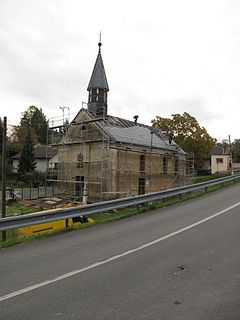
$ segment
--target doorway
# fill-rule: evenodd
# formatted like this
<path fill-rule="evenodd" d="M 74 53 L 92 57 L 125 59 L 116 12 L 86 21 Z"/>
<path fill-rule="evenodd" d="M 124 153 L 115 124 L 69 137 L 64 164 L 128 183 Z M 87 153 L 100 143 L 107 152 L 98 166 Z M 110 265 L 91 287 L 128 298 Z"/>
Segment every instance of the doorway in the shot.
<path fill-rule="evenodd" d="M 144 194 L 145 194 L 145 178 L 139 178 L 139 182 L 138 193 L 139 195 Z"/>

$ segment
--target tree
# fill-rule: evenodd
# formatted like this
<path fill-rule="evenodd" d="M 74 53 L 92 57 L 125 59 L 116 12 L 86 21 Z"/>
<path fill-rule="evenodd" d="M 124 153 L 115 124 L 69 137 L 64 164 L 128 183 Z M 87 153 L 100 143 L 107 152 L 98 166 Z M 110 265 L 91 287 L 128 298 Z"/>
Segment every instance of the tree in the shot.
<path fill-rule="evenodd" d="M 32 127 L 28 126 L 19 126 L 21 125 L 14 127 L 14 131 L 11 137 L 12 144 L 13 146 L 16 151 L 16 153 L 21 152 L 25 143 L 26 138 L 29 132 L 30 132 L 31 138 L 33 145 L 35 145 L 39 142 L 38 141 L 35 130 Z"/>
<path fill-rule="evenodd" d="M 41 144 L 46 144 L 47 131 L 48 125 L 46 118 L 41 108 L 39 110 L 38 108 L 34 106 L 30 106 L 22 115 L 20 126 L 28 126 L 32 127 L 35 131 L 37 136 L 38 142 Z"/>
<path fill-rule="evenodd" d="M 48 125 L 48 123 L 44 114 L 41 108 L 39 110 L 38 108 L 34 106 L 30 106 L 26 111 L 22 113 L 22 116 L 20 120 L 20 124 L 17 126 L 15 128 L 12 138 L 13 141 L 18 148 L 18 151 L 21 151 L 26 137 L 30 129 L 32 140 L 34 145 L 38 143 L 42 144 L 46 144 Z"/>
<path fill-rule="evenodd" d="M 12 157 L 15 153 L 16 155 L 16 150 L 14 149 L 10 139 L 6 131 L 6 150 L 5 148 L 6 156 L 6 166 L 5 170 L 6 174 L 7 177 L 12 174 L 12 162 L 11 155 Z M 4 128 L 4 124 L 2 119 L 0 117 L 0 179 L 2 179 L 2 151 L 3 141 L 3 137 L 4 131 L 3 133 Z"/>
<path fill-rule="evenodd" d="M 156 119 L 152 120 L 153 127 L 157 127 L 164 131 L 173 135 L 174 140 L 185 152 L 190 153 L 194 153 L 195 166 L 198 170 L 203 168 L 204 160 L 210 156 L 212 149 L 216 142 L 216 139 L 212 138 L 207 132 L 205 128 L 200 126 L 196 119 L 196 118 L 185 112 L 184 111 L 183 115 L 177 114 L 172 114 L 172 119 L 168 118 L 164 118 L 157 116 Z"/>
<path fill-rule="evenodd" d="M 232 142 L 231 151 L 232 149 L 233 162 L 238 163 L 240 162 L 240 139 L 235 139 L 233 143 Z"/>
<path fill-rule="evenodd" d="M 26 136 L 25 140 L 19 161 L 18 168 L 18 173 L 19 173 L 23 176 L 28 173 L 30 173 L 34 171 L 36 167 L 36 162 L 34 156 L 34 149 L 32 140 L 31 136 L 31 132 L 29 131 Z"/>

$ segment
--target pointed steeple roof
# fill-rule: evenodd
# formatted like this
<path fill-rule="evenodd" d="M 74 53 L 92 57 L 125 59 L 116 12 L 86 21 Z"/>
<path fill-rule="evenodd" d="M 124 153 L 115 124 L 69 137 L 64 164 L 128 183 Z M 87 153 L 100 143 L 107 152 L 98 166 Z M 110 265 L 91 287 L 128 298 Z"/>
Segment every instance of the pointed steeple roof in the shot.
<path fill-rule="evenodd" d="M 109 89 L 105 71 L 103 62 L 101 54 L 101 47 L 102 43 L 100 42 L 98 43 L 99 49 L 98 54 L 94 67 L 88 86 L 87 90 L 96 89 L 104 89 L 104 91 L 109 91 Z"/>

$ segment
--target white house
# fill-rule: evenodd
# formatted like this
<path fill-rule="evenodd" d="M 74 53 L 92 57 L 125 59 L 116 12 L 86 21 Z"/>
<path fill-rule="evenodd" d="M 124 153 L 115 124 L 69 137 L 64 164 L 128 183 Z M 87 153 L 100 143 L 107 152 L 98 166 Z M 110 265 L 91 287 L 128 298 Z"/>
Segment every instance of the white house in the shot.
<path fill-rule="evenodd" d="M 36 170 L 40 172 L 46 172 L 47 168 L 50 169 L 55 169 L 57 168 L 58 160 L 58 149 L 50 146 L 40 145 L 35 147 L 34 151 L 34 155 L 36 163 Z M 13 172 L 17 172 L 19 160 L 21 156 L 21 152 L 12 157 L 13 163 Z"/>
<path fill-rule="evenodd" d="M 211 174 L 223 172 L 227 172 L 231 170 L 231 160 L 230 153 L 226 151 L 220 146 L 215 146 L 211 155 Z"/>

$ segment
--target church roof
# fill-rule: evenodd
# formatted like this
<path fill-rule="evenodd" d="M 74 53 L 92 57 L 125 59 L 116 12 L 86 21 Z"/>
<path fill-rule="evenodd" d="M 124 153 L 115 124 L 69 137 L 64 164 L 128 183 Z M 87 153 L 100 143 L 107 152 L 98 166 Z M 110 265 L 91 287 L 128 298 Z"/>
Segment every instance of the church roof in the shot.
<path fill-rule="evenodd" d="M 105 120 L 100 122 L 99 124 L 106 133 L 116 141 L 129 144 L 138 145 L 155 148 L 165 149 L 179 153 L 186 154 L 173 140 L 170 144 L 168 133 L 164 132 L 157 128 L 154 128 L 150 126 L 120 118 L 111 116 L 107 116 Z"/>
<path fill-rule="evenodd" d="M 99 50 L 95 64 L 93 70 L 88 86 L 87 90 L 94 89 L 98 89 L 96 88 L 103 89 L 109 91 L 108 83 L 107 80 L 104 66 L 100 48 L 101 46 L 101 42 L 99 42 Z"/>
<path fill-rule="evenodd" d="M 150 148 L 157 148 L 166 150 L 182 154 L 186 154 L 184 150 L 179 147 L 172 139 L 170 144 L 168 134 L 160 129 L 136 122 L 121 118 L 109 115 L 107 115 L 102 119 L 96 119 L 96 123 L 106 134 L 111 140 L 128 144 L 137 145 Z M 94 114 L 85 109 L 81 109 L 80 112 L 86 112 L 92 120 L 97 117 Z"/>

